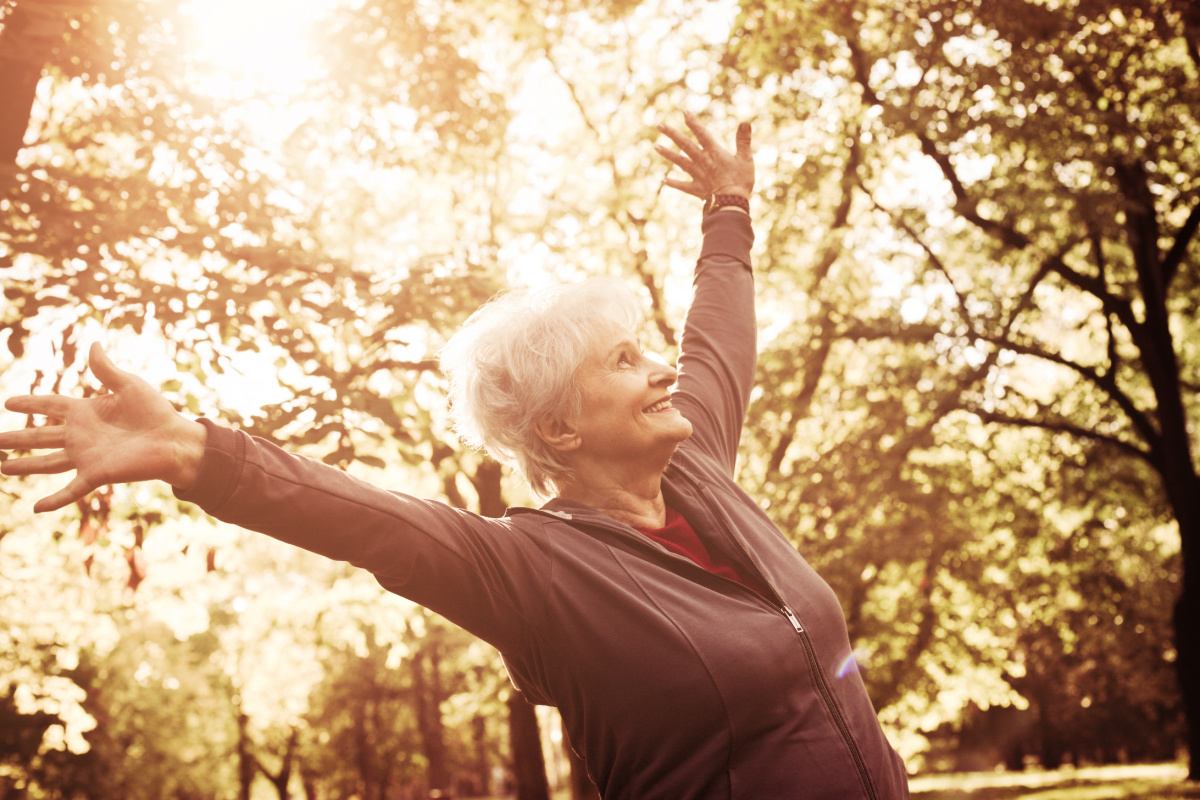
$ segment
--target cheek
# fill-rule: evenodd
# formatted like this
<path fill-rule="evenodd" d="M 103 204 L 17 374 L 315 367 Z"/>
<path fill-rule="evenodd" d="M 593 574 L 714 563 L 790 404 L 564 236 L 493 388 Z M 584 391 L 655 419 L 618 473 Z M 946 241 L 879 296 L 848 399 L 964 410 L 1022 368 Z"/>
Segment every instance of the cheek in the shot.
<path fill-rule="evenodd" d="M 581 409 L 580 419 L 585 423 L 604 425 L 629 416 L 629 411 L 627 405 L 618 401 L 622 396 L 617 387 L 610 384 L 597 387 L 592 387 L 584 394 Z"/>

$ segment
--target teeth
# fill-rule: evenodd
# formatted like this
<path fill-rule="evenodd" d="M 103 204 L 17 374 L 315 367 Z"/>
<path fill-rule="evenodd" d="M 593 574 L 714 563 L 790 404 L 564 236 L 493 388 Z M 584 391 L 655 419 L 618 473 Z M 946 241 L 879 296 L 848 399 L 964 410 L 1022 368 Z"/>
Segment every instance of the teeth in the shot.
<path fill-rule="evenodd" d="M 664 410 L 670 407 L 670 399 L 664 399 L 646 409 L 646 413 L 656 413 Z"/>

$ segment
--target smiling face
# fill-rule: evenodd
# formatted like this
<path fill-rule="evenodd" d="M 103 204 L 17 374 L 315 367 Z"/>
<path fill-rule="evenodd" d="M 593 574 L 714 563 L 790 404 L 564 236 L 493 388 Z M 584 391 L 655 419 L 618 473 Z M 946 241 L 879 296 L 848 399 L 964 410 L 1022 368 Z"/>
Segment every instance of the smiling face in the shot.
<path fill-rule="evenodd" d="M 676 369 L 646 357 L 633 334 L 613 324 L 597 336 L 589 356 L 578 372 L 576 381 L 581 394 L 581 412 L 573 428 L 578 438 L 575 447 L 575 456 L 618 465 L 653 465 L 660 469 L 664 467 L 677 445 L 692 434 L 692 426 L 671 403 L 669 390 L 676 380 Z"/>

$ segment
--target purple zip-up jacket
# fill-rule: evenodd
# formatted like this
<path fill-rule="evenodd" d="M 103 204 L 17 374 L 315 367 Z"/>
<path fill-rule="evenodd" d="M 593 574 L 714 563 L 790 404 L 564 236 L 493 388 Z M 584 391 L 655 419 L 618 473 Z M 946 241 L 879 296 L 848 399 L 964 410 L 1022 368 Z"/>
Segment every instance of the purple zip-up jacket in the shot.
<path fill-rule="evenodd" d="M 514 684 L 536 703 L 558 706 L 570 738 L 605 800 L 766 800 L 772 798 L 907 798 L 906 771 L 882 731 L 858 673 L 841 668 L 852 653 L 842 611 L 833 592 L 731 477 L 755 368 L 756 334 L 749 252 L 753 239 L 749 216 L 727 209 L 707 217 L 692 302 L 684 328 L 674 404 L 693 425 L 693 436 L 681 444 L 662 478 L 665 500 L 687 519 L 710 551 L 758 575 L 772 591 L 768 598 L 678 557 L 631 528 L 587 506 L 555 499 L 539 509 L 515 508 L 498 520 L 375 487 L 332 468 L 207 421 L 208 442 L 196 485 L 179 495 L 220 519 L 366 569 L 387 589 L 434 610 L 501 650 Z"/>

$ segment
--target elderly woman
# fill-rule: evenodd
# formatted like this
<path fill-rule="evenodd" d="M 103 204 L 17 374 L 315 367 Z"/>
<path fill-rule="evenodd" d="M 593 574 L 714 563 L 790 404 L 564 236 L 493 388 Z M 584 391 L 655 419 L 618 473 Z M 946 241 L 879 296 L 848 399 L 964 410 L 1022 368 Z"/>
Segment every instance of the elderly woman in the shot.
<path fill-rule="evenodd" d="M 111 393 L 85 400 L 51 396 L 11 398 L 8 409 L 65 420 L 65 425 L 0 434 L 0 448 L 61 448 L 57 453 L 5 461 L 5 474 L 78 472 L 67 487 L 36 504 L 38 512 L 62 507 L 103 484 L 150 479 L 169 481 L 180 496 L 220 519 L 370 570 L 385 588 L 429 607 L 500 649 L 513 681 L 533 702 L 558 706 L 571 740 L 604 798 L 894 798 L 908 796 L 904 767 L 886 740 L 858 674 L 838 672 L 851 647 L 836 596 L 731 477 L 756 363 L 749 199 L 755 181 L 748 124 L 738 127 L 736 153 L 724 149 L 690 114 L 686 121 L 695 138 L 664 125 L 659 128 L 680 150 L 657 149 L 690 177 L 667 185 L 709 200 L 703 224 L 704 237 L 677 370 L 644 355 L 637 340 L 638 308 L 634 295 L 605 281 L 502 296 L 481 308 L 447 345 L 442 362 L 451 382 L 451 408 L 464 439 L 520 471 L 536 494 L 553 498 L 540 508 L 513 508 L 500 520 L 380 488 L 208 420 L 188 421 L 142 380 L 119 370 L 94 346 L 90 366 Z"/>

